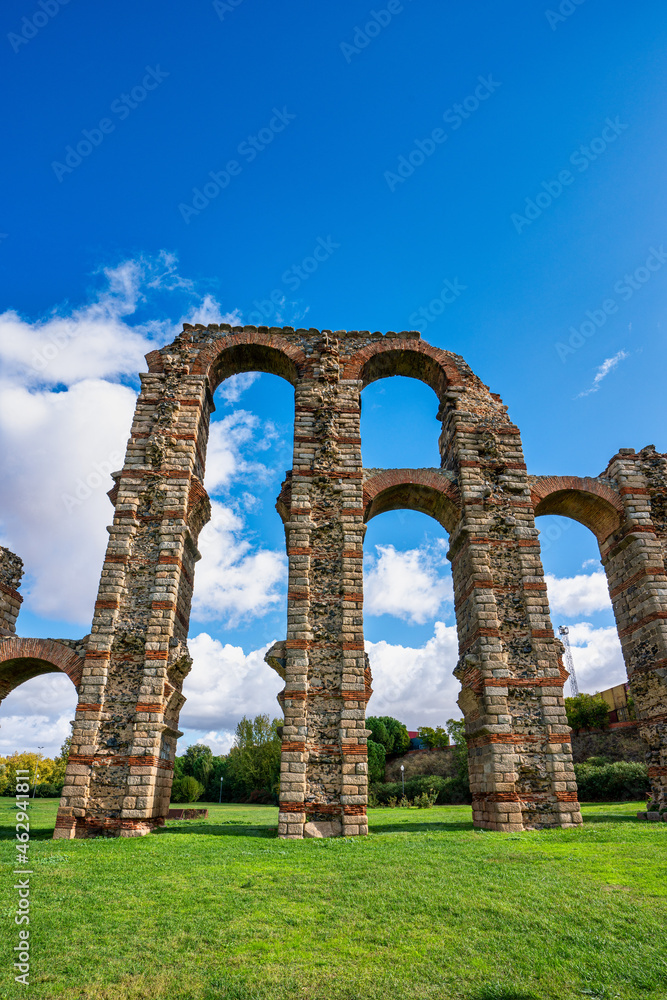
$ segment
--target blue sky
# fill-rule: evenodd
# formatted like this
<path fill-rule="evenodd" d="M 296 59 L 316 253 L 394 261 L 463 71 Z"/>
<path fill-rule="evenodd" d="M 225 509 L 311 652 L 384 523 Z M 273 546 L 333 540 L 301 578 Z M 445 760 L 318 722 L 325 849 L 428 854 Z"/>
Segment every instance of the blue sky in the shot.
<path fill-rule="evenodd" d="M 617 448 L 653 443 L 663 452 L 667 218 L 664 64 L 667 23 L 663 4 L 650 0 L 631 10 L 619 0 L 455 4 L 424 0 L 316 5 L 297 0 L 287 6 L 256 0 L 180 5 L 9 0 L 2 11 L 4 109 L 3 208 L 0 220 L 0 361 L 3 365 L 0 425 L 10 477 L 0 491 L 0 539 L 27 561 L 21 634 L 69 636 L 87 632 L 110 512 L 102 485 L 72 510 L 62 502 L 77 481 L 124 449 L 143 350 L 170 340 L 182 319 L 222 317 L 324 328 L 420 329 L 426 341 L 462 354 L 478 375 L 502 396 L 520 429 L 531 473 L 598 475 Z M 215 737 L 223 747 L 235 713 L 274 710 L 252 691 L 272 687 L 258 651 L 285 632 L 283 531 L 272 505 L 290 460 L 291 388 L 264 375 L 218 397 L 217 524 L 200 567 L 202 583 L 192 630 L 198 681 L 189 694 L 188 738 Z M 367 633 L 376 675 L 377 711 L 405 705 L 410 726 L 455 713 L 453 624 L 443 530 L 420 514 L 397 512 L 374 519 L 367 532 Z M 592 689 L 622 680 L 622 663 L 613 644 L 593 537 L 577 524 L 542 518 L 545 569 L 551 574 L 553 619 L 579 626 L 576 654 Z M 366 466 L 437 465 L 436 400 L 430 389 L 412 380 L 392 379 L 368 386 L 363 395 L 363 449 Z M 24 685 L 0 710 L 6 741 L 42 737 L 56 743 L 72 708 L 53 709 L 57 678 Z M 400 579 L 410 579 L 418 602 L 400 617 Z M 55 359 L 40 361 L 57 328 L 70 331 Z M 311 274 L 300 266 L 317 245 L 328 255 Z M 219 716 L 196 709 L 209 699 Z M 260 573 L 262 592 L 247 586 Z"/>

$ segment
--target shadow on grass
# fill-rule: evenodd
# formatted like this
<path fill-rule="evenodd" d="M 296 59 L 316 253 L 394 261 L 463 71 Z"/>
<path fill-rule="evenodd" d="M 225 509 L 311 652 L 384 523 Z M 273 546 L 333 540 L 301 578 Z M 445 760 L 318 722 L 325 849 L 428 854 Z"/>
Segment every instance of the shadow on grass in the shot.
<path fill-rule="evenodd" d="M 405 821 L 403 822 L 389 823 L 385 824 L 369 823 L 369 833 L 377 834 L 401 832 L 438 832 L 469 831 L 473 830 L 473 826 L 472 821 L 460 822 L 446 822 L 440 821 L 426 822 L 413 822 Z"/>
<path fill-rule="evenodd" d="M 31 822 L 30 833 L 30 841 L 49 840 L 53 838 L 54 826 L 36 827 Z M 0 826 L 0 841 L 5 840 L 16 841 L 16 825 L 11 826 Z"/>
<path fill-rule="evenodd" d="M 634 814 L 610 813 L 600 813 L 592 815 L 586 814 L 583 815 L 583 822 L 585 826 L 590 824 L 603 823 L 633 823 L 638 824 L 641 822 Z"/>
<path fill-rule="evenodd" d="M 186 821 L 181 824 L 170 823 L 153 831 L 153 835 L 176 834 L 199 834 L 215 836 L 249 836 L 269 838 L 277 838 L 277 827 L 250 824 L 241 822 L 213 823 L 195 823 Z"/>

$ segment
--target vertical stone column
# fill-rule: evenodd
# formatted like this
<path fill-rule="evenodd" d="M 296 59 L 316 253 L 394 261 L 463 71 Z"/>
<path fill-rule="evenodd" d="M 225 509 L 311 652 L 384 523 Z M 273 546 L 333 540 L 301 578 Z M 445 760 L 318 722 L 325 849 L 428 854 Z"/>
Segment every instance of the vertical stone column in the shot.
<path fill-rule="evenodd" d="M 123 469 L 111 494 L 115 509 L 85 661 L 65 783 L 54 838 L 69 838 L 105 833 L 126 836 L 142 835 L 164 822 L 172 781 L 182 683 L 190 667 L 186 643 L 197 533 L 210 514 L 202 480 L 210 401 L 205 377 L 188 375 L 177 354 L 163 357 L 162 371 L 144 375 Z"/>
<path fill-rule="evenodd" d="M 652 446 L 635 455 L 634 449 L 621 449 L 611 462 L 606 473 L 616 481 L 627 519 L 618 531 L 609 536 L 601 545 L 601 556 L 606 572 L 620 639 L 641 735 L 647 745 L 647 763 L 653 798 L 667 806 L 667 578 L 665 561 L 667 536 L 665 522 L 667 515 L 667 456 L 658 454 Z"/>
<path fill-rule="evenodd" d="M 22 598 L 19 592 L 23 575 L 23 563 L 19 556 L 0 545 L 0 636 L 14 636 L 16 631 L 16 622 L 22 602 Z"/>
<path fill-rule="evenodd" d="M 560 643 L 554 638 L 519 431 L 510 421 L 499 398 L 470 387 L 466 390 L 452 386 L 445 392 L 442 443 L 443 466 L 457 470 L 463 515 L 451 538 L 450 556 L 452 563 L 460 657 L 455 673 L 463 683 L 459 701 L 466 722 L 474 822 L 477 827 L 506 831 L 581 824 L 563 696 L 564 678 Z"/>
<path fill-rule="evenodd" d="M 367 771 L 365 715 L 366 689 L 362 599 L 363 496 L 359 429 L 360 383 L 341 379 L 340 348 L 335 335 L 323 330 L 320 341 L 314 343 L 310 370 L 303 373 L 296 386 L 294 463 L 289 511 L 285 525 L 289 560 L 288 629 L 284 652 L 284 718 L 279 825 L 279 836 L 288 837 L 366 834 Z"/>

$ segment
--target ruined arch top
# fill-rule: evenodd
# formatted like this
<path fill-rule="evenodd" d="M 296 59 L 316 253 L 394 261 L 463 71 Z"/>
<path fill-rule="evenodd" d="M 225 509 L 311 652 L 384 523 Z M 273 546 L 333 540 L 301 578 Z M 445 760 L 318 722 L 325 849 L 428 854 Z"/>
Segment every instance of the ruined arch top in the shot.
<path fill-rule="evenodd" d="M 411 509 L 433 517 L 451 534 L 461 517 L 461 500 L 459 491 L 453 480 L 440 470 L 428 469 L 394 469 L 368 470 L 364 471 L 363 501 L 365 522 L 384 512 L 400 509 Z"/>
<path fill-rule="evenodd" d="M 536 516 L 551 514 L 560 515 L 574 519 L 591 530 L 601 544 L 613 533 L 618 530 L 626 517 L 621 495 L 609 485 L 596 479 L 567 476 L 530 477 L 531 498 Z"/>
<path fill-rule="evenodd" d="M 62 672 L 68 676 L 77 690 L 81 681 L 84 660 L 83 649 L 78 650 L 63 642 L 49 639 L 24 638 L 12 637 L 0 639 L 0 701 L 22 683 L 42 674 Z"/>
<path fill-rule="evenodd" d="M 172 345 L 159 351 L 155 351 L 146 356 L 150 372 L 163 373 L 177 361 L 186 362 L 188 374 L 207 376 L 212 393 L 227 377 L 244 372 L 259 372 L 278 375 L 294 385 L 307 362 L 306 355 L 293 343 L 277 332 L 269 332 L 253 327 L 232 327 L 212 325 L 191 327 L 185 323 L 183 332 Z M 198 331 L 206 331 L 207 337 L 197 336 Z M 210 337 L 220 330 L 221 336 Z"/>

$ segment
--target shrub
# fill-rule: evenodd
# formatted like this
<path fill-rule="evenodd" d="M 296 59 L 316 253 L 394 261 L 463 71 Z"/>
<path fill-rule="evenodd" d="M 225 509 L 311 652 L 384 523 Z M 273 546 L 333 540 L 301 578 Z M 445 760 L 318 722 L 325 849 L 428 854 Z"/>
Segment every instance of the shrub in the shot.
<path fill-rule="evenodd" d="M 51 798 L 60 797 L 64 786 L 63 783 L 43 782 L 45 783 L 39 783 L 34 790 L 34 797 L 46 797 Z"/>
<path fill-rule="evenodd" d="M 650 790 L 647 764 L 624 761 L 600 764 L 596 762 L 605 758 L 591 758 L 583 763 L 574 765 L 580 801 L 598 801 L 602 800 L 631 801 L 644 798 Z"/>
<path fill-rule="evenodd" d="M 199 800 L 204 791 L 204 786 L 192 776 L 188 775 L 175 780 L 172 787 L 171 801 L 175 803 L 193 803 Z"/>
<path fill-rule="evenodd" d="M 368 754 L 368 776 L 370 782 L 384 782 L 386 753 L 385 747 L 381 744 L 369 739 L 367 744 Z"/>
<path fill-rule="evenodd" d="M 414 798 L 414 805 L 419 808 L 430 808 L 434 805 L 437 798 L 437 793 L 433 792 L 432 793 L 424 792 L 422 794 Z"/>
<path fill-rule="evenodd" d="M 432 796 L 434 804 L 460 804 L 472 801 L 468 783 L 457 777 L 450 777 L 446 778 L 434 775 L 419 775 L 407 780 L 405 784 L 405 797 L 416 799 L 425 794 Z M 396 801 L 403 796 L 402 782 L 374 785 L 372 791 L 379 805 L 389 804 L 392 798 Z"/>

